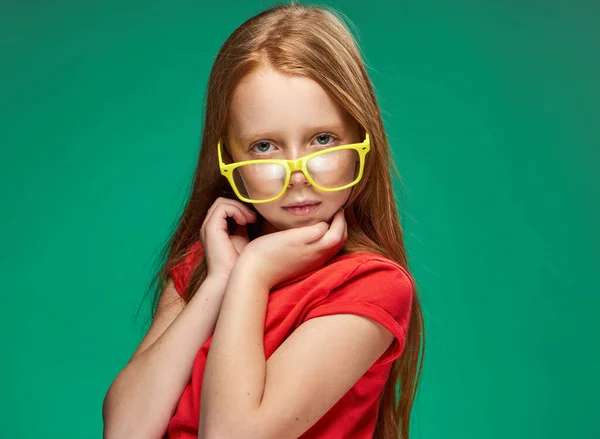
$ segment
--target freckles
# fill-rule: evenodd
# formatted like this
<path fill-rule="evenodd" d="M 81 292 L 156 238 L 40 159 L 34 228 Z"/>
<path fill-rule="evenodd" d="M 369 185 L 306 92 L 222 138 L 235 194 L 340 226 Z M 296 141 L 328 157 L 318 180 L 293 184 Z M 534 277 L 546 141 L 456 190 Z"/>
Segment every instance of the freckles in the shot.
<path fill-rule="evenodd" d="M 336 192 L 329 193 L 324 197 L 326 197 L 326 201 L 332 205 L 337 205 L 337 208 L 335 210 L 343 205 L 348 199 L 350 195 L 351 189 L 345 189 L 347 190 Z"/>

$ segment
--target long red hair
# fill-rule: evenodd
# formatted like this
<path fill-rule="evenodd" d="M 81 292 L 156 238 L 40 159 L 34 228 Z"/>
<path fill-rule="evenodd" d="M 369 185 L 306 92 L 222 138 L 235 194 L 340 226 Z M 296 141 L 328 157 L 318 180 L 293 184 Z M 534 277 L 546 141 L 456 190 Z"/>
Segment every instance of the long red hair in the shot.
<path fill-rule="evenodd" d="M 235 87 L 244 75 L 266 63 L 284 73 L 310 77 L 317 82 L 370 134 L 371 150 L 367 158 L 363 179 L 352 191 L 345 210 L 349 235 L 342 252 L 347 253 L 366 251 L 378 253 L 395 261 L 408 270 L 402 230 L 392 187 L 390 167 L 397 173 L 390 156 L 390 150 L 378 104 L 359 49 L 342 16 L 332 9 L 294 4 L 286 4 L 271 8 L 251 18 L 238 27 L 225 42 L 217 55 L 208 83 L 201 148 L 189 198 L 173 234 L 163 249 L 161 266 L 153 280 L 154 297 L 152 304 L 152 317 L 155 313 L 158 299 L 169 278 L 169 273 L 185 256 L 191 244 L 199 239 L 199 231 L 209 208 L 218 197 L 236 198 L 226 180 L 220 175 L 217 159 L 216 146 L 219 138 L 225 138 L 228 119 L 228 107 Z M 383 439 L 408 439 L 410 415 L 421 375 L 425 339 L 422 310 L 415 291 L 409 329 L 403 353 L 394 363 L 382 394 L 374 438 Z M 203 261 L 194 272 L 186 293 L 188 301 L 206 277 L 206 267 Z"/>

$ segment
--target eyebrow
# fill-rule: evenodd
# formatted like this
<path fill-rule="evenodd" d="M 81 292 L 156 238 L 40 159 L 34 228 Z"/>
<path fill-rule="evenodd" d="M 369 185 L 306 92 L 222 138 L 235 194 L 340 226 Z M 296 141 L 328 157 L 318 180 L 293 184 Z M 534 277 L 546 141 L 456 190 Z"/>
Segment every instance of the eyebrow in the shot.
<path fill-rule="evenodd" d="M 340 134 L 347 134 L 348 128 L 338 123 L 332 124 L 325 124 L 316 126 L 309 128 L 303 130 L 304 133 L 314 133 L 311 136 L 318 133 L 327 132 L 332 132 Z M 256 139 L 274 137 L 278 137 L 278 130 L 274 130 L 270 131 L 267 130 L 263 131 L 258 131 L 254 133 L 241 133 L 236 136 L 244 142 L 254 141 L 252 140 Z"/>

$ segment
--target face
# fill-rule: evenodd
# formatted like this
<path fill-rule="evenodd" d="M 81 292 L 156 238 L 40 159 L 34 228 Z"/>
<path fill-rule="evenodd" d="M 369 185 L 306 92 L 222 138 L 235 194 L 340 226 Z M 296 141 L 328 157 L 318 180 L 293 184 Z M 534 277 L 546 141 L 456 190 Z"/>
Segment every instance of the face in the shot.
<path fill-rule="evenodd" d="M 235 162 L 262 159 L 294 159 L 335 146 L 361 142 L 359 126 L 354 120 L 338 103 L 334 101 L 316 81 L 304 76 L 284 74 L 270 67 L 264 67 L 250 73 L 243 78 L 235 89 L 231 103 L 229 124 L 227 128 L 228 148 Z M 290 182 L 283 196 L 272 202 L 254 204 L 255 208 L 265 219 L 264 233 L 311 225 L 323 221 L 330 221 L 334 214 L 348 199 L 351 189 L 333 192 L 322 191 L 311 185 L 300 170 L 291 173 Z M 325 187 L 334 187 L 343 175 L 332 173 L 330 169 L 344 169 L 350 159 L 346 156 L 341 155 L 333 160 L 315 161 L 309 165 L 309 171 L 313 177 L 321 171 L 319 184 Z M 260 184 L 252 184 L 260 178 L 249 171 L 241 177 L 246 181 L 247 191 L 253 190 L 257 193 L 279 192 L 277 185 L 280 177 L 275 170 L 261 169 Z M 272 185 L 268 178 L 274 179 Z"/>

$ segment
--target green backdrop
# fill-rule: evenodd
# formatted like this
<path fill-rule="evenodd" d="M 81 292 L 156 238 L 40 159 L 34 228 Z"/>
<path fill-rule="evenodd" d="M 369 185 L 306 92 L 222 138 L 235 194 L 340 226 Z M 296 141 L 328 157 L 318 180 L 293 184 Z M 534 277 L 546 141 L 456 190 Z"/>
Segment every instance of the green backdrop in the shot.
<path fill-rule="evenodd" d="M 598 313 L 599 273 L 599 150 L 600 6 L 590 1 L 339 1 L 330 1 L 356 24 L 404 185 L 397 185 L 411 268 L 422 291 L 428 338 L 424 375 L 413 418 L 417 438 L 597 438 L 600 383 L 596 371 L 600 353 Z M 212 62 L 223 40 L 245 19 L 274 3 L 267 1 L 79 1 L 34 2 L 9 0 L 0 4 L 1 173 L 0 178 L 2 262 L 0 424 L 5 438 L 96 438 L 102 436 L 101 405 L 106 390 L 142 338 L 149 307 L 135 320 L 158 256 L 187 195 L 197 155 L 204 89 Z"/>

